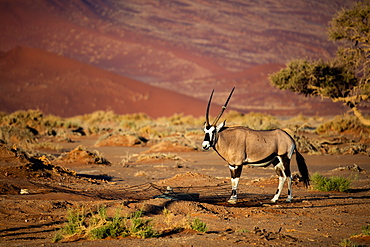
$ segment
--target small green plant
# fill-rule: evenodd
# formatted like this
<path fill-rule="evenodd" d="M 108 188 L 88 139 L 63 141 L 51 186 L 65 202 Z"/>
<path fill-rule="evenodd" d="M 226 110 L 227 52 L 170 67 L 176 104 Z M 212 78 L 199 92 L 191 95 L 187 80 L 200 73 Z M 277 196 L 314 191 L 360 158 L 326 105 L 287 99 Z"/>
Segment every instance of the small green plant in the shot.
<path fill-rule="evenodd" d="M 359 245 L 352 243 L 352 241 L 348 239 L 343 239 L 339 244 L 340 246 L 345 247 L 356 247 Z"/>
<path fill-rule="evenodd" d="M 171 222 L 173 215 L 170 210 L 168 210 L 165 206 L 162 212 L 164 217 L 165 217 L 165 221 L 168 226 L 172 225 L 171 224 Z"/>
<path fill-rule="evenodd" d="M 158 234 L 153 228 L 152 224 L 150 224 L 151 220 L 149 219 L 144 219 L 141 217 L 143 212 L 140 210 L 133 213 L 132 214 L 130 218 L 131 218 L 131 224 L 128 229 L 128 235 L 133 236 L 144 238 L 147 238 L 156 237 Z"/>
<path fill-rule="evenodd" d="M 249 233 L 250 231 L 246 229 L 239 229 L 241 230 L 236 230 L 236 232 L 245 233 Z"/>
<path fill-rule="evenodd" d="M 329 192 L 330 191 L 349 192 L 350 190 L 351 180 L 348 179 L 340 176 L 336 176 L 328 178 L 326 178 L 321 175 L 317 173 L 314 173 L 311 179 L 312 179 L 314 185 L 314 189 L 321 191 Z"/>
<path fill-rule="evenodd" d="M 107 217 L 106 208 L 102 207 L 98 209 L 98 214 L 90 219 L 90 224 L 92 227 L 91 231 L 90 231 L 89 235 L 91 239 L 103 239 L 108 237 L 112 237 L 115 238 L 119 236 L 124 232 L 125 226 L 125 220 L 120 215 L 119 211 L 117 211 L 115 216 L 110 219 Z"/>
<path fill-rule="evenodd" d="M 85 209 L 82 207 L 75 210 L 69 209 L 66 216 L 68 224 L 61 229 L 62 234 L 69 235 L 73 235 L 78 234 L 84 231 L 86 228 L 84 224 L 85 218 Z"/>
<path fill-rule="evenodd" d="M 78 235 L 82 238 L 99 239 L 103 239 L 109 237 L 115 238 L 120 236 L 124 237 L 131 236 L 143 238 L 149 238 L 158 236 L 158 232 L 154 230 L 150 219 L 146 219 L 142 218 L 143 212 L 140 210 L 133 213 L 126 217 L 122 217 L 120 212 L 118 209 L 114 217 L 108 217 L 106 208 L 103 206 L 98 208 L 96 212 L 92 212 L 86 213 L 84 207 L 75 210 L 69 209 L 67 215 L 67 224 L 53 237 L 52 241 L 57 242 L 67 237 Z"/>
<path fill-rule="evenodd" d="M 206 223 L 202 221 L 198 218 L 195 218 L 190 224 L 190 228 L 196 231 L 201 232 L 205 232 L 207 231 L 207 227 Z"/>
<path fill-rule="evenodd" d="M 362 233 L 360 234 L 355 234 L 351 235 L 351 238 L 355 238 L 360 237 L 370 236 L 370 225 L 367 225 L 362 227 Z M 342 241 L 338 244 L 341 246 L 346 247 L 354 247 L 361 246 L 363 245 L 358 245 L 354 243 L 349 239 L 345 238 L 347 239 L 340 240 Z"/>
<path fill-rule="evenodd" d="M 51 241 L 53 242 L 51 243 L 56 243 L 62 240 L 63 239 L 63 235 L 59 232 L 57 233 L 56 233 L 54 237 L 53 237 Z"/>
<path fill-rule="evenodd" d="M 363 226 L 362 229 L 362 234 L 366 236 L 370 236 L 370 225 L 366 225 L 368 226 Z"/>

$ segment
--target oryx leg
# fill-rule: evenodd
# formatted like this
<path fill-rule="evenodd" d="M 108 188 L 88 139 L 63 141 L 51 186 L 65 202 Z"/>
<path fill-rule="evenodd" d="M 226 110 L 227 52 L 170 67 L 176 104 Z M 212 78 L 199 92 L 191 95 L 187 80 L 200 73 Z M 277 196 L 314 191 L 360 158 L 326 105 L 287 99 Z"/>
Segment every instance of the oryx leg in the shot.
<path fill-rule="evenodd" d="M 288 179 L 288 196 L 286 201 L 289 202 L 292 200 L 292 179 L 290 169 L 290 159 L 287 157 L 282 157 L 278 156 L 277 159 L 278 163 L 274 162 L 273 164 L 276 172 L 279 177 L 279 184 L 276 193 L 271 201 L 276 202 L 279 198 L 284 186 L 285 181 Z"/>
<path fill-rule="evenodd" d="M 228 203 L 232 204 L 236 204 L 237 202 L 237 191 L 238 185 L 242 170 L 243 165 L 235 166 L 229 165 L 229 167 L 231 175 L 231 179 L 232 191 L 230 199 L 229 198 Z"/>
<path fill-rule="evenodd" d="M 283 159 L 285 171 L 285 174 L 287 178 L 288 186 L 288 195 L 286 201 L 287 202 L 291 202 L 292 198 L 292 176 L 290 168 L 290 158 L 288 157 L 284 157 Z"/>

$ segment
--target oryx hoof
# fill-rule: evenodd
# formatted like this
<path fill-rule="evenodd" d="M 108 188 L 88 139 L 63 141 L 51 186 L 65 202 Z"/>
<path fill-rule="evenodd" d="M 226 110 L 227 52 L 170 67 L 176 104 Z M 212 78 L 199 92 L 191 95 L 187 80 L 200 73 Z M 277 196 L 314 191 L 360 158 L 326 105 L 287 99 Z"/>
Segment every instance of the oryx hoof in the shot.
<path fill-rule="evenodd" d="M 230 204 L 237 204 L 237 199 L 229 199 L 227 202 Z"/>

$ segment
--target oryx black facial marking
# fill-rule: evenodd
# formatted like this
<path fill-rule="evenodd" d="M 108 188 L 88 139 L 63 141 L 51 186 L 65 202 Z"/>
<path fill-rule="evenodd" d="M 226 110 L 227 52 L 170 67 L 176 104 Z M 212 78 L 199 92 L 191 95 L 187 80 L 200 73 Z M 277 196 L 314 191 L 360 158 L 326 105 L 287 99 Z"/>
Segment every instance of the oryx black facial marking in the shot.
<path fill-rule="evenodd" d="M 222 115 L 233 93 L 235 88 L 233 88 L 228 98 L 221 111 L 212 124 L 209 121 L 209 110 L 214 91 L 212 91 L 206 110 L 206 120 L 204 130 L 205 136 L 202 145 L 203 149 L 207 150 L 212 147 L 229 165 L 231 179 L 232 191 L 231 196 L 228 202 L 234 204 L 237 202 L 237 193 L 238 185 L 242 170 L 243 165 L 247 165 L 259 167 L 264 167 L 272 164 L 279 177 L 279 183 L 277 191 L 272 200 L 273 202 L 277 201 L 282 191 L 285 181 L 288 180 L 288 196 L 287 201 L 292 201 L 292 180 L 290 167 L 290 163 L 293 153 L 295 153 L 298 167 L 305 185 L 309 186 L 309 173 L 303 156 L 297 151 L 295 143 L 292 137 L 284 131 L 279 129 L 266 131 L 253 130 L 242 126 L 230 127 L 225 127 L 225 121 L 217 126 L 217 123 Z"/>
<path fill-rule="evenodd" d="M 204 132 L 205 132 L 205 136 L 202 145 L 203 149 L 207 150 L 211 147 L 213 147 L 214 140 L 216 131 L 216 128 L 212 126 L 209 126 L 205 125 Z"/>

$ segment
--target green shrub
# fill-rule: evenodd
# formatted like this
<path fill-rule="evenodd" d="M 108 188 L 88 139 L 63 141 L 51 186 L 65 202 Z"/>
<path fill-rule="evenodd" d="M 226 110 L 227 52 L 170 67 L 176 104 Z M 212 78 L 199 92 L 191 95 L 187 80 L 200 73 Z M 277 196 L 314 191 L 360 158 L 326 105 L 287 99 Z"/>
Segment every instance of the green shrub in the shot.
<path fill-rule="evenodd" d="M 131 218 L 130 216 L 131 222 L 130 226 L 129 226 L 125 235 L 128 236 L 134 236 L 143 238 L 147 238 L 156 237 L 158 234 L 153 228 L 152 224 L 150 224 L 151 220 L 145 219 L 142 218 L 142 211 L 137 211 L 133 213 L 132 212 Z"/>
<path fill-rule="evenodd" d="M 119 215 L 119 212 L 117 211 L 115 216 L 111 219 L 108 218 L 106 213 L 106 209 L 105 207 L 101 207 L 98 211 L 98 215 L 90 220 L 90 224 L 92 225 L 92 228 L 89 234 L 90 238 L 93 239 L 103 239 L 108 237 L 112 237 L 115 238 L 123 234 L 123 233 L 125 229 L 125 219 Z"/>
<path fill-rule="evenodd" d="M 207 227 L 206 223 L 205 223 L 198 218 L 195 218 L 190 224 L 191 229 L 195 230 L 199 232 L 205 232 L 207 231 Z"/>
<path fill-rule="evenodd" d="M 86 228 L 84 222 L 86 217 L 85 214 L 85 210 L 83 207 L 75 210 L 70 209 L 68 210 L 66 218 L 68 223 L 61 230 L 62 234 L 67 235 L 73 235 L 82 233 Z"/>
<path fill-rule="evenodd" d="M 359 237 L 370 236 L 370 225 L 367 225 L 362 227 L 362 234 L 355 234 L 351 236 L 353 237 Z M 349 239 L 345 238 L 347 239 L 340 240 L 342 241 L 338 244 L 341 246 L 346 247 L 354 247 L 361 246 L 363 245 L 358 245 L 354 243 Z"/>
<path fill-rule="evenodd" d="M 126 217 L 122 217 L 119 210 L 117 211 L 114 217 L 108 217 L 106 209 L 103 205 L 97 209 L 97 212 L 91 212 L 87 213 L 83 207 L 75 210 L 68 210 L 67 217 L 67 222 L 65 226 L 61 228 L 60 232 L 56 234 L 52 240 L 53 242 L 57 242 L 66 237 L 77 235 L 81 236 L 82 238 L 99 239 L 103 239 L 109 237 L 115 238 L 119 236 L 125 237 L 130 236 L 145 238 L 155 237 L 159 235 L 152 227 L 151 220 L 142 218 L 142 210 L 137 211 Z"/>
<path fill-rule="evenodd" d="M 351 180 L 348 179 L 340 176 L 336 176 L 328 178 L 326 178 L 321 175 L 317 173 L 314 173 L 311 179 L 312 180 L 314 185 L 314 189 L 321 191 L 329 192 L 330 191 L 349 192 L 350 190 Z"/>
<path fill-rule="evenodd" d="M 359 245 L 352 243 L 352 241 L 348 239 L 343 239 L 339 244 L 340 246 L 345 247 L 356 247 Z"/>
<path fill-rule="evenodd" d="M 368 226 L 363 226 L 362 229 L 362 233 L 363 235 L 370 236 L 370 225 L 366 225 Z"/>

